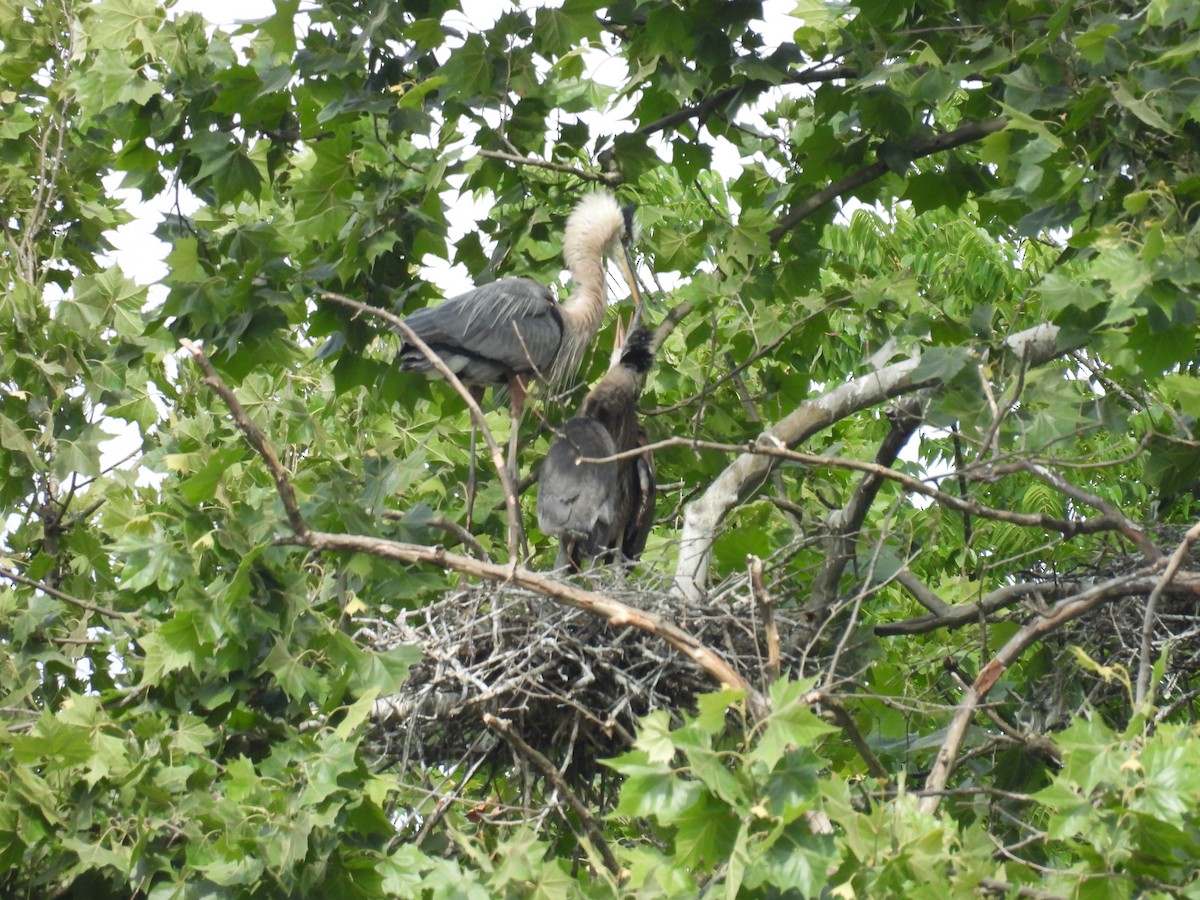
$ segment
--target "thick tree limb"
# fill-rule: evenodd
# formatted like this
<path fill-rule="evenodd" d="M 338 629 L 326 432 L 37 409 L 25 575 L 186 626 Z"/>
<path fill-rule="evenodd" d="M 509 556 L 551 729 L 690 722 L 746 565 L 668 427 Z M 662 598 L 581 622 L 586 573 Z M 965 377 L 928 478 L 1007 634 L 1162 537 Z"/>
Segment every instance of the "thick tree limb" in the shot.
<path fill-rule="evenodd" d="M 816 192 L 797 204 L 780 220 L 780 224 L 769 233 L 772 246 L 778 243 L 795 225 L 832 200 L 883 176 L 889 169 L 887 163 L 881 159 Z M 969 122 L 953 131 L 911 141 L 908 148 L 911 159 L 917 159 L 979 140 L 1004 128 L 1008 118 L 1000 117 L 982 122 Z"/>
<path fill-rule="evenodd" d="M 913 377 L 920 364 L 919 357 L 894 363 L 835 387 L 823 395 L 812 398 L 760 435 L 755 442 L 756 451 L 744 453 L 724 470 L 701 496 L 686 507 L 674 590 L 686 600 L 698 601 L 706 583 L 712 546 L 718 525 L 727 513 L 748 498 L 766 478 L 775 462 L 770 450 L 787 450 L 844 417 L 900 395 L 937 384 L 936 378 L 918 380 Z M 1056 355 L 1057 327 L 1040 325 L 1010 337 L 1007 343 L 1031 365 L 1044 364 Z"/>
<path fill-rule="evenodd" d="M 886 478 L 880 472 L 869 472 L 862 477 L 845 506 L 830 513 L 824 521 L 829 534 L 824 540 L 825 560 L 813 583 L 809 600 L 804 605 L 804 610 L 820 615 L 836 601 L 839 582 L 846 567 L 853 558 L 857 535 L 868 512 Z M 893 410 L 889 410 L 890 429 L 876 453 L 874 464 L 889 468 L 920 423 L 920 403 L 914 398 L 908 398 Z"/>

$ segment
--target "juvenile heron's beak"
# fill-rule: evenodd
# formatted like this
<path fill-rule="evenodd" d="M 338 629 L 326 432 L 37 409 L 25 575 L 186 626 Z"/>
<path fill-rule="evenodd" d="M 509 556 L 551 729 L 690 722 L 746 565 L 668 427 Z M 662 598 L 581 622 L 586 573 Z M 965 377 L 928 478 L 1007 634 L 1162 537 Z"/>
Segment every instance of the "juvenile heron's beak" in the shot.
<path fill-rule="evenodd" d="M 628 246 L 623 245 L 620 257 L 620 262 L 623 273 L 631 292 L 634 304 L 634 311 L 629 326 L 628 332 L 632 333 L 637 327 L 641 314 L 643 303 L 641 292 L 636 277 L 632 257 Z"/>

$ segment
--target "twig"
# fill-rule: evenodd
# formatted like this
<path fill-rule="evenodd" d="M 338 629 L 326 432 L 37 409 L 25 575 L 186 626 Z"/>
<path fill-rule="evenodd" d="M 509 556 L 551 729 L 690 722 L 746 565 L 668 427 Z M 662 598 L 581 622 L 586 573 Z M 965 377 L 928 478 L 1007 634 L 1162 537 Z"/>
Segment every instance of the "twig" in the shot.
<path fill-rule="evenodd" d="M 481 718 L 491 728 L 497 732 L 520 753 L 525 756 L 560 793 L 577 816 L 590 842 L 601 855 L 605 865 L 613 875 L 620 877 L 622 868 L 608 845 L 590 810 L 569 787 L 562 775 L 550 760 L 523 740 L 508 720 L 500 718 L 485 712 Z"/>
<path fill-rule="evenodd" d="M 424 521 L 424 525 L 447 532 L 467 547 L 475 558 L 485 561 L 491 561 L 489 555 L 483 546 L 473 534 L 466 528 L 442 516 L 433 516 Z M 407 513 L 397 510 L 386 510 L 383 514 L 384 518 L 398 521 L 403 519 Z"/>
<path fill-rule="evenodd" d="M 723 89 L 715 94 L 697 103 L 686 106 L 638 128 L 636 132 L 645 136 L 666 130 L 692 119 L 702 125 L 716 109 L 731 102 L 741 93 L 748 100 L 775 86 L 767 81 L 749 81 Z M 786 74 L 785 83 L 805 85 L 857 77 L 859 69 L 843 65 L 836 65 L 829 68 L 812 68 Z"/>
<path fill-rule="evenodd" d="M 1140 707 L 1146 702 L 1153 665 L 1151 657 L 1154 627 L 1158 603 L 1163 593 L 1173 580 L 1192 545 L 1200 536 L 1200 522 L 1196 522 L 1186 533 L 1183 540 L 1172 553 L 1167 563 L 1165 570 L 1151 592 L 1146 604 L 1142 625 L 1138 672 L 1135 693 L 1135 706 Z"/>
<path fill-rule="evenodd" d="M 483 435 L 502 486 L 508 521 L 508 545 L 509 559 L 514 562 L 518 559 L 518 547 L 520 543 L 522 532 L 514 484 L 502 453 L 487 425 L 481 407 L 459 378 L 433 350 L 401 319 L 388 311 L 362 303 L 341 295 L 326 292 L 321 294 L 321 298 L 379 318 L 397 329 L 406 341 L 418 349 L 445 380 L 457 391 L 467 404 L 472 420 Z"/>
<path fill-rule="evenodd" d="M 676 447 L 772 457 L 817 467 L 842 468 L 872 474 L 895 481 L 911 492 L 926 496 L 951 509 L 970 512 L 974 516 L 1029 527 L 1038 527 L 1058 532 L 1067 537 L 1113 530 L 1124 532 L 1122 515 L 1103 515 L 1088 519 L 1062 519 L 1040 513 L 1025 513 L 985 506 L 972 498 L 962 498 L 931 486 L 918 478 L 877 463 L 799 452 L 761 440 L 752 443 L 732 444 L 685 438 L 668 438 L 633 450 L 602 457 L 580 457 L 579 464 L 603 464 L 662 449 Z"/>
<path fill-rule="evenodd" d="M 763 577 L 763 563 L 760 557 L 751 555 L 748 560 L 752 593 L 756 604 L 762 612 L 764 633 L 767 644 L 767 684 L 773 683 L 781 676 L 781 655 L 779 634 L 774 615 L 775 601 L 765 585 Z"/>
<path fill-rule="evenodd" d="M 868 743 L 853 718 L 839 699 L 831 694 L 822 694 L 819 699 L 819 704 L 828 710 L 835 724 L 843 730 L 866 764 L 869 774 L 878 779 L 885 780 L 890 778 L 890 774 Z"/>
<path fill-rule="evenodd" d="M 1093 507 L 1112 519 L 1120 533 L 1136 546 L 1149 564 L 1162 559 L 1163 553 L 1146 535 L 1144 530 L 1110 503 L 1097 495 L 1083 490 L 1070 483 L 1058 473 L 1028 460 L 1019 461 L 1020 467 L 1046 482 L 1072 499 Z"/>
<path fill-rule="evenodd" d="M 0 576 L 17 583 L 31 587 L 59 600 L 82 609 L 111 618 L 125 620 L 141 618 L 138 613 L 126 613 L 93 604 L 67 594 L 47 584 L 37 581 L 5 567 L 0 566 Z"/>

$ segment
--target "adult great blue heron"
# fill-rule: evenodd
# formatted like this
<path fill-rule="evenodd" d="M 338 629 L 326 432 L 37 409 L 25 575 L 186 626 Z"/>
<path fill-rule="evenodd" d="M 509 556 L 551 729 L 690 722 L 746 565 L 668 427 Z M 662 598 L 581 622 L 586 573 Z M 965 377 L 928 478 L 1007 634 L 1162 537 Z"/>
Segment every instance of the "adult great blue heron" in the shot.
<path fill-rule="evenodd" d="M 406 324 L 434 350 L 479 399 L 487 386 L 507 384 L 510 395 L 512 422 L 508 466 L 515 476 L 517 431 L 526 390 L 525 380 L 531 375 L 557 386 L 576 373 L 585 349 L 599 330 L 606 307 L 604 257 L 618 256 L 637 307 L 641 300 L 629 252 L 632 229 L 632 207 L 621 208 L 612 194 L 601 190 L 584 197 L 569 216 L 563 238 L 563 256 L 573 280 L 572 294 L 560 305 L 547 287 L 531 279 L 518 277 L 504 278 L 459 295 L 440 304 L 415 311 L 405 319 Z M 406 343 L 400 350 L 400 369 L 438 375 L 421 351 Z M 474 456 L 475 430 L 472 424 L 471 441 L 472 468 L 468 484 L 468 508 L 474 493 Z"/>
<path fill-rule="evenodd" d="M 618 549 L 626 560 L 636 559 L 644 548 L 653 516 L 656 486 L 652 459 L 648 453 L 605 463 L 579 463 L 580 457 L 603 458 L 644 446 L 647 438 L 637 419 L 636 409 L 643 379 L 654 362 L 654 334 L 640 327 L 628 337 L 618 363 L 612 367 L 585 398 L 577 416 L 567 422 L 551 446 L 540 470 L 537 504 L 538 524 L 544 534 L 561 538 L 554 568 L 569 566 L 577 571 L 585 558 L 611 557 Z"/>

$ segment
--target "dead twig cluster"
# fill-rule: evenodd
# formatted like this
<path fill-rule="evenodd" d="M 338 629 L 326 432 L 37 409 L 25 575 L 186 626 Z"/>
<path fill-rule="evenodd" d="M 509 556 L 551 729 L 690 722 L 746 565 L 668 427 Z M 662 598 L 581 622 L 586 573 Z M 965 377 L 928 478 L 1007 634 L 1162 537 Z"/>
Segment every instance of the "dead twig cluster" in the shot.
<path fill-rule="evenodd" d="M 381 761 L 403 767 L 415 764 L 432 768 L 454 764 L 465 757 L 488 729 L 486 716 L 500 717 L 523 742 L 550 760 L 575 784 L 589 783 L 600 768 L 597 761 L 631 748 L 640 717 L 657 708 L 678 713 L 694 708 L 696 695 L 714 690 L 713 679 L 691 659 L 646 630 L 611 623 L 584 610 L 555 603 L 538 593 L 510 584 L 486 582 L 457 588 L 432 604 L 403 614 L 396 620 L 360 619 L 358 637 L 381 651 L 405 644 L 419 644 L 425 653 L 399 694 L 377 700 L 374 712 L 376 745 Z M 796 672 L 800 663 L 798 648 L 788 635 L 799 630 L 799 613 L 776 610 L 770 625 L 783 639 L 766 640 L 749 596 L 742 600 L 688 608 L 687 631 L 698 643 L 720 650 L 725 661 L 749 680 L 765 686 L 778 667 Z M 619 584 L 588 585 L 652 616 L 673 617 L 678 605 L 666 592 Z M 501 768 L 513 764 L 505 755 L 496 759 Z"/>

